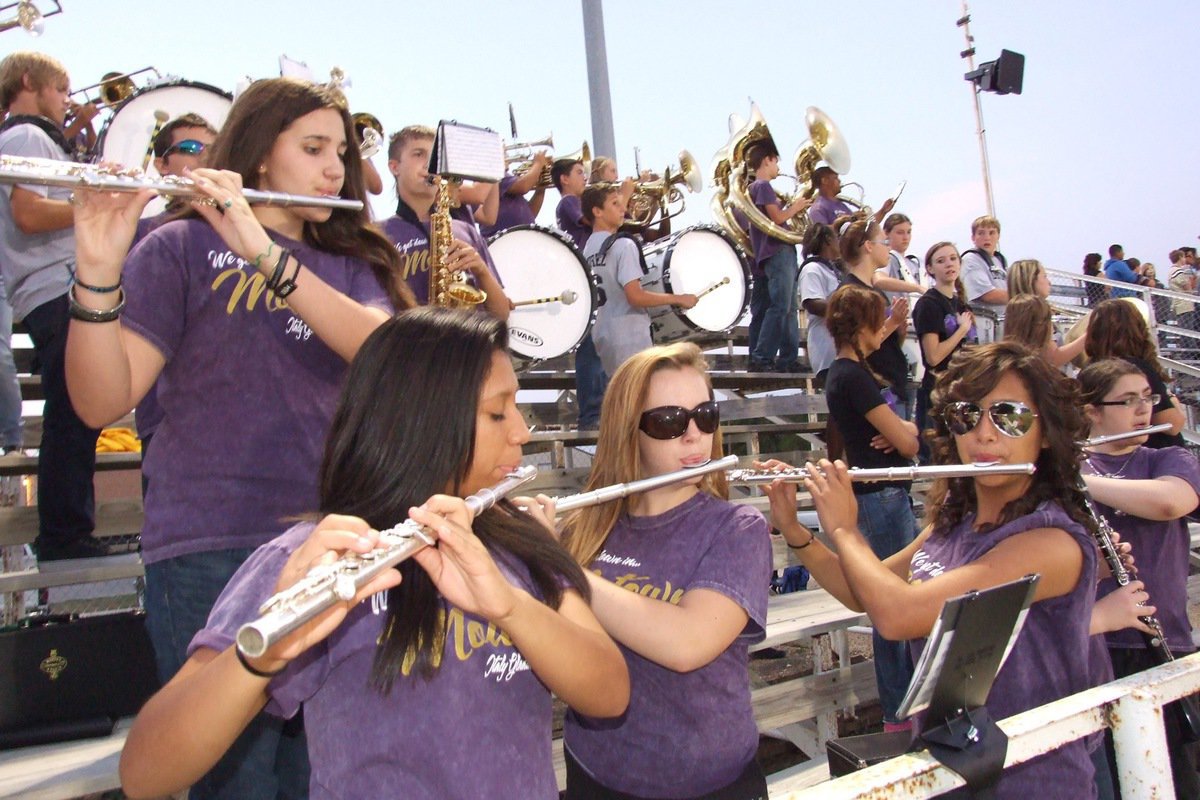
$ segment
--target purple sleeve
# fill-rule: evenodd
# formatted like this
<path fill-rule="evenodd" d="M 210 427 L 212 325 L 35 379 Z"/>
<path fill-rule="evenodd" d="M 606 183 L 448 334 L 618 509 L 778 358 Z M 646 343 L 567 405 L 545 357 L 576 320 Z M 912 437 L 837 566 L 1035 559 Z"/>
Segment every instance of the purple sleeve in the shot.
<path fill-rule="evenodd" d="M 769 205 L 779 205 L 778 195 L 768 181 L 760 180 L 753 183 L 750 188 L 750 195 L 751 199 L 757 207 L 764 209 Z"/>
<path fill-rule="evenodd" d="M 1187 449 L 1180 447 L 1167 447 L 1156 451 L 1152 464 L 1152 472 L 1148 477 L 1152 479 L 1169 476 L 1180 478 L 1189 484 L 1194 491 L 1200 494 L 1200 463 Z"/>
<path fill-rule="evenodd" d="M 819 199 L 808 210 L 808 214 L 811 221 L 819 224 L 832 225 L 836 217 L 834 209 Z"/>
<path fill-rule="evenodd" d="M 761 514 L 752 508 L 744 506 L 735 509 L 702 558 L 688 586 L 688 590 L 701 588 L 713 590 L 734 600 L 749 616 L 748 624 L 739 637 L 748 637 L 749 644 L 764 639 L 772 554 L 767 523 Z"/>
<path fill-rule="evenodd" d="M 561 219 L 573 225 L 587 225 L 586 221 L 583 219 L 581 202 L 580 198 L 573 195 L 567 195 L 562 198 L 558 210 Z"/>
<path fill-rule="evenodd" d="M 503 282 L 500 278 L 486 241 L 476 227 L 463 223 L 453 225 L 454 236 L 470 244 L 479 254 L 498 283 L 503 287 Z"/>
<path fill-rule="evenodd" d="M 315 526 L 310 522 L 298 524 L 271 542 L 256 549 L 229 581 L 211 610 L 205 627 L 196 633 L 188 647 L 188 658 L 202 647 L 222 652 L 234 644 L 236 634 L 240 626 L 258 617 L 258 609 L 274 592 L 278 577 L 291 553 L 304 542 Z M 274 715 L 288 719 L 295 714 L 303 701 L 312 696 L 323 682 L 328 672 L 323 645 L 316 645 L 294 660 L 268 686 L 269 701 L 265 710 Z"/>
<path fill-rule="evenodd" d="M 156 229 L 146 236 L 126 259 L 121 275 L 127 298 L 121 324 L 151 343 L 168 362 L 173 357 L 182 339 L 186 325 L 189 278 L 186 249 L 188 226 L 184 223 L 172 223 Z"/>
<path fill-rule="evenodd" d="M 499 194 L 502 196 L 509 194 L 512 186 L 518 179 L 519 176 L 510 174 L 506 174 L 501 180 L 499 184 Z M 522 196 L 518 193 L 512 193 L 516 196 Z"/>

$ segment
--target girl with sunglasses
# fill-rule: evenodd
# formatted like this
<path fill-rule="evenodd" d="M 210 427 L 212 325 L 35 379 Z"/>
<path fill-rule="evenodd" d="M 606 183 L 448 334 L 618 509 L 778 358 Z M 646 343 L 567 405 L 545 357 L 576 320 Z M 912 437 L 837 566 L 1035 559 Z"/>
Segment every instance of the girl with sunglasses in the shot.
<path fill-rule="evenodd" d="M 847 462 L 858 468 L 910 466 L 918 450 L 917 427 L 899 416 L 885 397 L 887 391 L 869 366 L 869 358 L 886 335 L 883 300 L 876 292 L 854 285 L 845 285 L 831 296 L 826 320 L 839 355 L 831 367 L 826 384 L 826 396 L 831 418 L 844 441 Z M 901 480 L 855 484 L 854 490 L 859 502 L 858 524 L 878 558 L 887 558 L 911 543 L 917 528 L 909 494 L 911 482 Z M 876 631 L 873 635 L 874 663 L 886 730 L 906 728 L 895 715 L 912 675 L 912 665 L 903 641 L 885 639 Z"/>
<path fill-rule="evenodd" d="M 371 224 L 368 211 L 309 206 L 249 206 L 241 188 L 366 200 L 355 133 L 344 99 L 323 87 L 287 78 L 256 81 L 240 96 L 208 154 L 208 168 L 190 172 L 201 195 L 184 218 L 170 221 L 148 234 L 125 258 L 148 194 L 79 193 L 75 217 L 77 259 L 70 334 L 67 344 L 67 381 L 74 407 L 87 423 L 99 427 L 128 414 L 160 376 L 158 399 L 164 415 L 143 468 L 149 480 L 141 545 L 146 571 L 147 625 L 162 682 L 168 681 L 186 661 L 188 643 L 203 625 L 220 590 L 250 553 L 288 528 L 285 520 L 315 507 L 321 447 L 349 361 L 370 333 L 413 300 L 398 274 L 397 252 Z M 307 785 L 307 756 L 301 725 L 259 715 L 223 762 L 193 787 L 191 797 L 272 797 Z"/>
<path fill-rule="evenodd" d="M 1168 647 L 1179 657 L 1193 652 L 1192 631 L 1187 614 L 1187 585 L 1190 539 L 1185 518 L 1200 502 L 1200 466 L 1190 452 L 1179 446 L 1157 449 L 1144 446 L 1147 436 L 1099 445 L 1087 451 L 1083 466 L 1085 482 L 1101 513 L 1137 556 L 1137 571 L 1155 605 Z M 1139 367 L 1118 358 L 1090 363 L 1078 376 L 1092 437 L 1124 432 L 1150 426 L 1152 407 L 1159 401 Z M 1200 797 L 1196 745 L 1184 743 L 1177 704 L 1167 705 L 1164 717 L 1177 797 Z M 1107 650 L 1115 677 L 1123 677 L 1155 666 L 1158 662 L 1137 630 L 1125 629 L 1106 634 Z M 1114 580 L 1101 582 L 1098 593 L 1103 597 L 1118 590 Z"/>
<path fill-rule="evenodd" d="M 813 497 L 823 530 L 833 541 L 834 549 L 827 548 L 795 519 L 796 485 L 777 481 L 768 488 L 773 521 L 821 585 L 849 607 L 867 611 L 876 630 L 891 639 L 909 640 L 916 660 L 946 600 L 972 590 L 988 588 L 1037 572 L 1041 575 L 1027 619 L 988 697 L 989 714 L 998 720 L 1090 687 L 1092 682 L 1087 654 L 1098 557 L 1092 524 L 1076 481 L 1085 426 L 1075 385 L 1038 355 L 1018 345 L 1001 341 L 957 354 L 936 387 L 931 414 L 935 464 L 1036 463 L 1035 475 L 987 475 L 936 480 L 927 497 L 929 526 L 911 544 L 887 560 L 877 558 L 859 529 L 860 514 L 846 465 L 823 460 L 803 483 Z M 1003 772 L 995 797 L 1004 799 L 1096 797 L 1088 745 L 1081 740 Z M 772 460 L 763 467 L 787 466 Z"/>
<path fill-rule="evenodd" d="M 630 670 L 631 694 L 628 712 L 617 721 L 602 721 L 572 710 L 564 722 L 568 798 L 766 798 L 766 781 L 755 757 L 759 737 L 752 711 L 748 667 L 748 645 L 763 638 L 772 553 L 765 519 L 752 508 L 728 503 L 724 473 L 717 472 L 567 514 L 562 525 L 564 545 L 586 569 L 595 614 L 625 655 Z M 718 409 L 700 350 L 692 343 L 646 349 L 625 361 L 612 377 L 604 401 L 595 458 L 586 491 L 675 471 L 722 457 Z M 550 520 L 553 516 L 553 502 L 539 496 Z"/>
<path fill-rule="evenodd" d="M 1145 446 L 1153 448 L 1183 446 L 1184 442 L 1181 433 L 1186 417 L 1178 400 L 1168 387 L 1168 377 L 1157 357 L 1157 347 L 1152 337 L 1145 318 L 1135 305 L 1127 299 L 1114 299 L 1101 302 L 1094 308 L 1089 319 L 1089 332 L 1085 352 L 1090 362 L 1110 358 L 1121 358 L 1137 366 L 1146 378 L 1153 394 L 1159 397 L 1152 410 L 1151 425 L 1170 424 L 1174 426 L 1171 432 L 1151 434 Z"/>
<path fill-rule="evenodd" d="M 508 356 L 506 326 L 488 314 L 421 308 L 400 314 L 370 336 L 351 365 L 329 435 L 320 472 L 319 519 L 305 520 L 254 552 L 222 592 L 207 623 L 191 643 L 186 665 L 139 713 L 122 755 L 121 776 L 129 795 L 156 797 L 178 791 L 203 772 L 258 710 L 289 718 L 303 706 L 312 762 L 311 797 L 554 798 L 558 797 L 550 751 L 551 691 L 581 712 L 602 717 L 620 714 L 628 699 L 628 674 L 620 653 L 588 608 L 584 572 L 545 528 L 506 499 L 474 518 L 460 498 L 494 485 L 521 463 L 521 446 L 530 436 L 515 400 L 518 385 Z M 255 618 L 266 598 L 297 583 L 314 564 L 330 564 L 345 553 L 368 553 L 378 541 L 378 531 L 412 518 L 432 531 L 438 541 L 360 589 L 354 598 L 317 617 L 255 659 L 239 654 L 232 643 L 239 626 Z"/>

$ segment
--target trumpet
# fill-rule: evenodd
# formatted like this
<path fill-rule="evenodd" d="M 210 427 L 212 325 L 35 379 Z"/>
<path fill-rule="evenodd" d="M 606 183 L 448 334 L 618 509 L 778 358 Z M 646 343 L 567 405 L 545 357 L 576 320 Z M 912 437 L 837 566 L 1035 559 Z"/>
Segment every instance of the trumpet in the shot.
<path fill-rule="evenodd" d="M 1156 433 L 1169 433 L 1173 426 L 1169 423 L 1164 423 L 1140 429 L 1090 438 L 1080 443 L 1081 448 L 1090 448 L 1109 443 Z"/>
<path fill-rule="evenodd" d="M 384 129 L 380 120 L 375 116 L 366 112 L 359 112 L 352 115 L 352 122 L 359 141 L 361 159 L 367 159 L 372 157 L 382 148 Z"/>
<path fill-rule="evenodd" d="M 878 468 L 853 468 L 848 471 L 852 481 L 863 482 L 894 481 L 907 481 L 932 478 L 976 477 L 982 475 L 1033 475 L 1037 467 L 1032 463 L 994 464 L 973 464 L 894 467 Z M 773 471 L 767 470 L 737 469 L 729 471 L 726 476 L 730 483 L 757 484 L 768 484 L 778 479 L 791 483 L 800 483 L 811 476 L 806 468 L 795 468 L 784 470 Z"/>
<path fill-rule="evenodd" d="M 332 563 L 314 567 L 299 582 L 269 598 L 259 609 L 260 617 L 240 627 L 236 635 L 236 644 L 242 654 L 249 657 L 261 656 L 280 639 L 338 603 L 351 600 L 359 589 L 384 572 L 437 542 L 424 528 L 410 519 L 379 533 L 380 548 L 364 554 L 350 554 Z M 536 477 L 537 467 L 522 466 L 497 484 L 469 496 L 464 500 L 474 516 L 490 508 L 512 491 Z"/>
<path fill-rule="evenodd" d="M 626 211 L 626 223 L 641 226 L 648 226 L 659 213 L 663 219 L 676 216 L 684 210 L 684 194 L 680 187 L 684 187 L 692 194 L 701 192 L 703 188 L 703 178 L 699 166 L 687 149 L 679 151 L 679 171 L 674 171 L 669 167 L 665 170 L 662 178 L 636 183 Z M 668 213 L 668 204 L 680 203 L 680 208 L 673 214 Z"/>
<path fill-rule="evenodd" d="M 739 459 L 735 454 L 720 459 L 712 460 L 700 465 L 626 483 L 616 484 L 590 491 L 562 497 L 556 500 L 556 513 L 561 514 L 577 509 L 624 498 L 628 495 L 647 491 L 680 482 L 701 475 L 725 469 L 736 464 Z"/>
<path fill-rule="evenodd" d="M 112 192 L 136 192 L 147 188 L 170 198 L 196 199 L 206 197 L 189 178 L 174 176 L 147 177 L 138 170 L 119 170 L 103 165 L 69 162 L 47 159 L 0 156 L 0 183 L 41 185 Z M 279 206 L 324 207 L 337 209 L 360 210 L 364 207 L 361 201 L 332 197 L 295 195 L 284 193 L 245 189 L 241 192 L 249 203 L 257 205 Z"/>

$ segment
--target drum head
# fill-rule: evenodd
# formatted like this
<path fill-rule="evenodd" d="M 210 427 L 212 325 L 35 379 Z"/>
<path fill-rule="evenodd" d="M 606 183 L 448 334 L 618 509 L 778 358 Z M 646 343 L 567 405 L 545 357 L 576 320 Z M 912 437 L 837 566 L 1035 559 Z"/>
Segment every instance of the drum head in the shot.
<path fill-rule="evenodd" d="M 683 230 L 674 238 L 666 251 L 662 268 L 664 288 L 675 294 L 700 294 L 715 286 L 701 298 L 693 309 L 679 312 L 699 331 L 724 332 L 736 325 L 743 315 L 748 304 L 749 271 L 743 254 L 724 231 L 708 226 L 699 226 Z"/>
<path fill-rule="evenodd" d="M 99 134 L 99 150 L 103 161 L 119 163 L 129 168 L 143 168 L 148 177 L 157 177 L 158 173 L 153 164 L 152 139 L 158 129 L 157 111 L 165 113 L 167 122 L 186 113 L 194 113 L 204 118 L 217 130 L 221 128 L 232 105 L 230 95 L 214 87 L 198 83 L 179 81 L 151 86 L 138 91 L 109 117 Z M 143 217 L 159 213 L 165 206 L 165 200 L 157 198 L 148 205 Z"/>
<path fill-rule="evenodd" d="M 590 274 L 578 250 L 560 233 L 535 226 L 519 226 L 499 233 L 489 242 L 489 249 L 507 295 L 513 303 L 537 299 L 556 298 L 550 302 L 516 306 L 508 319 L 510 349 L 524 368 L 535 362 L 571 353 L 591 328 L 597 305 L 597 293 Z M 574 301 L 566 304 L 561 299 L 564 292 L 573 293 Z"/>

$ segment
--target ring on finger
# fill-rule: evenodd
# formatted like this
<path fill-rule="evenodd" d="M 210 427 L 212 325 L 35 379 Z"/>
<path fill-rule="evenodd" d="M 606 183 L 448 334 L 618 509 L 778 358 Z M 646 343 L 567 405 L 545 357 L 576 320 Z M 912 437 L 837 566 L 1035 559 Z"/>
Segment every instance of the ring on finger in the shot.
<path fill-rule="evenodd" d="M 223 201 L 223 205 L 225 209 L 230 209 L 233 204 L 233 199 L 228 198 Z"/>

